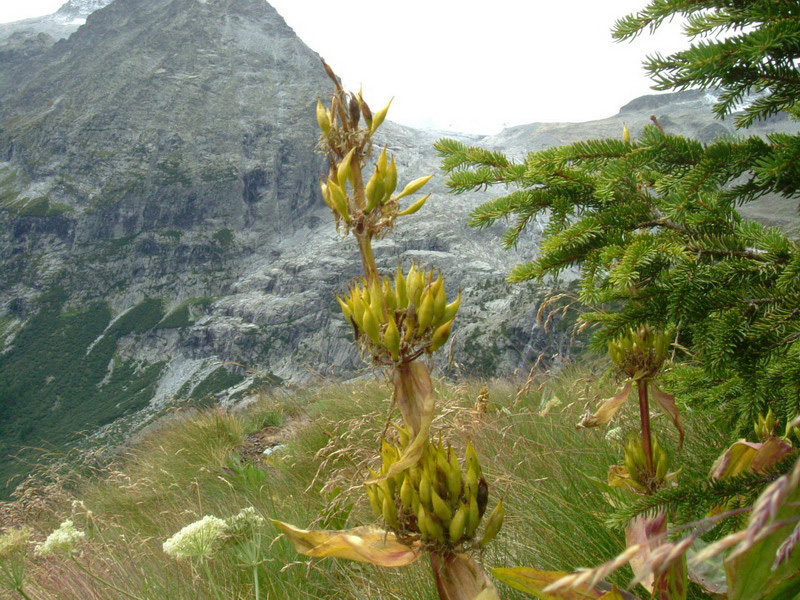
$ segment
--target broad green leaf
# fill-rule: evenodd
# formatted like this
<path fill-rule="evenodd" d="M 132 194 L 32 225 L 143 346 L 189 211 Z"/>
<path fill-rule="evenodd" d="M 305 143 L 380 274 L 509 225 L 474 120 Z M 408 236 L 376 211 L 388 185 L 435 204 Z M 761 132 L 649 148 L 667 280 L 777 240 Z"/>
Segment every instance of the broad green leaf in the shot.
<path fill-rule="evenodd" d="M 497 568 L 491 569 L 492 575 L 502 582 L 516 589 L 538 597 L 542 600 L 628 600 L 636 597 L 615 588 L 609 589 L 608 584 L 595 587 L 579 586 L 574 589 L 566 589 L 549 592 L 544 592 L 544 589 L 570 573 L 558 571 L 544 571 L 529 567 L 514 567 L 510 568 Z"/>
<path fill-rule="evenodd" d="M 594 414 L 585 416 L 577 427 L 593 427 L 603 425 L 609 422 L 619 410 L 631 394 L 632 388 L 632 382 L 628 381 L 618 395 L 605 401 Z"/>
<path fill-rule="evenodd" d="M 331 557 L 342 558 L 387 567 L 399 567 L 409 565 L 421 555 L 419 544 L 408 545 L 398 542 L 394 534 L 375 527 L 362 527 L 346 530 L 305 530 L 277 520 L 272 521 L 283 532 L 299 553 L 316 558 Z"/>

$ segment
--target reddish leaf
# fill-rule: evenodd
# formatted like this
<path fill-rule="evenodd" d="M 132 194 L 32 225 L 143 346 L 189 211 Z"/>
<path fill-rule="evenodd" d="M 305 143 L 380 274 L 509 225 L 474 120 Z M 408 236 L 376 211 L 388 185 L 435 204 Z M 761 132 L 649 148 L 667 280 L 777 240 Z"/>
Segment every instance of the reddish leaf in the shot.
<path fill-rule="evenodd" d="M 653 397 L 664 412 L 668 414 L 679 433 L 679 451 L 683 444 L 685 435 L 681 420 L 679 410 L 673 396 L 659 389 L 655 383 L 651 383 L 650 389 Z"/>

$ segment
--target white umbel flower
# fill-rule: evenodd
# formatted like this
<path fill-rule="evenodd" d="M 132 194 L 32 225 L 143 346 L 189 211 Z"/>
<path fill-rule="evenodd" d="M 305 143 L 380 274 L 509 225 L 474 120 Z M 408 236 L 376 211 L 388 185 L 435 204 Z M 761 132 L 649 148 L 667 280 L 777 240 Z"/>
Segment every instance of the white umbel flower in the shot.
<path fill-rule="evenodd" d="M 238 514 L 228 518 L 228 523 L 231 535 L 236 536 L 243 536 L 250 537 L 256 531 L 265 525 L 266 521 L 256 510 L 253 506 L 242 509 Z"/>
<path fill-rule="evenodd" d="M 215 516 L 207 515 L 200 520 L 186 526 L 162 544 L 165 553 L 177 559 L 194 558 L 209 558 L 217 548 L 222 537 L 228 533 L 229 527 L 225 521 Z"/>
<path fill-rule="evenodd" d="M 72 552 L 77 544 L 85 538 L 85 533 L 75 528 L 72 520 L 66 520 L 55 530 L 48 536 L 44 542 L 35 548 L 35 553 L 41 556 L 46 556 L 59 553 L 68 553 Z"/>

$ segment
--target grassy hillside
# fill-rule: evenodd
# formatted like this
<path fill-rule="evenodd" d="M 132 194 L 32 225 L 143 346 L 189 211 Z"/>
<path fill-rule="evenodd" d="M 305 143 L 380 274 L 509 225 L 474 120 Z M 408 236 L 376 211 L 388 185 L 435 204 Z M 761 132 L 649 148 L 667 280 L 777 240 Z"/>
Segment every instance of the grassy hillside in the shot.
<path fill-rule="evenodd" d="M 373 463 L 388 409 L 389 386 L 385 381 L 371 381 L 344 385 L 331 384 L 286 395 L 264 397 L 244 411 L 232 414 L 218 411 L 177 413 L 120 453 L 110 464 L 102 464 L 89 455 L 69 468 L 45 470 L 48 478 L 24 488 L 18 501 L 2 509 L 4 525 L 25 523 L 34 528 L 33 541 L 40 541 L 66 517 L 88 534 L 72 560 L 62 556 L 41 557 L 29 552 L 26 564 L 27 591 L 36 600 L 201 599 L 254 598 L 252 570 L 243 566 L 249 560 L 235 544 L 226 545 L 208 563 L 208 571 L 166 556 L 161 544 L 184 526 L 208 515 L 227 518 L 252 505 L 263 517 L 280 519 L 305 527 L 341 528 L 376 522 L 361 485 Z M 534 565 L 541 568 L 564 569 L 601 563 L 625 548 L 623 533 L 605 527 L 604 519 L 619 497 L 597 481 L 605 481 L 608 467 L 622 460 L 618 444 L 609 444 L 604 436 L 623 436 L 636 428 L 635 414 L 622 419 L 614 432 L 581 430 L 574 427 L 587 404 L 612 392 L 615 384 L 584 368 L 567 367 L 558 377 L 541 376 L 518 395 L 518 386 L 496 381 L 482 394 L 483 383 L 437 384 L 440 409 L 435 428 L 449 428 L 448 438 L 462 448 L 472 437 L 490 483 L 490 503 L 504 497 L 508 517 L 500 537 L 481 557 L 487 566 Z M 425 558 L 406 568 L 393 570 L 331 559 L 312 562 L 298 554 L 267 524 L 257 537 L 261 563 L 257 566 L 261 598 L 436 598 Z M 686 471 L 703 472 L 723 447 L 725 437 L 711 421 L 690 412 L 687 416 L 688 444 L 681 459 Z M 674 449 L 674 439 L 664 419 L 655 419 L 661 437 Z M 503 598 L 518 598 L 515 592 L 500 584 Z"/>
<path fill-rule="evenodd" d="M 13 332 L 13 339 L 0 358 L 0 499 L 4 499 L 27 471 L 27 462 L 35 453 L 31 448 L 42 447 L 58 452 L 80 440 L 83 432 L 91 431 L 147 406 L 152 398 L 164 367 L 164 362 L 147 363 L 121 357 L 117 351 L 119 341 L 127 336 L 146 336 L 154 330 L 184 327 L 191 324 L 189 306 L 206 304 L 210 299 L 191 299 L 166 315 L 162 298 L 148 298 L 115 316 L 106 302 L 96 301 L 71 310 L 67 305 L 67 293 L 55 286 L 40 295 L 36 313 L 23 323 L 12 321 L 0 322 L 0 349 Z M 220 368 L 196 386 L 187 385 L 180 390 L 179 397 L 200 399 L 235 384 L 243 378 Z"/>

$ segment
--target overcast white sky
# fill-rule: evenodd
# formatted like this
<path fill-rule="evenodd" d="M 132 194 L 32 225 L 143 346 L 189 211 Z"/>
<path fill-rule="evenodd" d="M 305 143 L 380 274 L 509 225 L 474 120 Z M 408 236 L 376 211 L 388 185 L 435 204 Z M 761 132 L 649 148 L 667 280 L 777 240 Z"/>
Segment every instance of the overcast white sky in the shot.
<path fill-rule="evenodd" d="M 640 62 L 653 51 L 672 52 L 686 45 L 675 22 L 653 35 L 644 35 L 630 43 L 613 43 L 609 30 L 617 18 L 645 7 L 647 0 L 409 0 L 381 3 L 371 0 L 270 0 L 272 4 L 306 44 L 323 56 L 351 88 L 363 87 L 365 97 L 374 110 L 395 96 L 389 119 L 414 126 L 477 133 L 497 133 L 503 126 L 534 122 L 583 121 L 610 116 L 631 99 L 652 92 Z M 0 23 L 54 12 L 66 0 L 0 0 Z"/>

